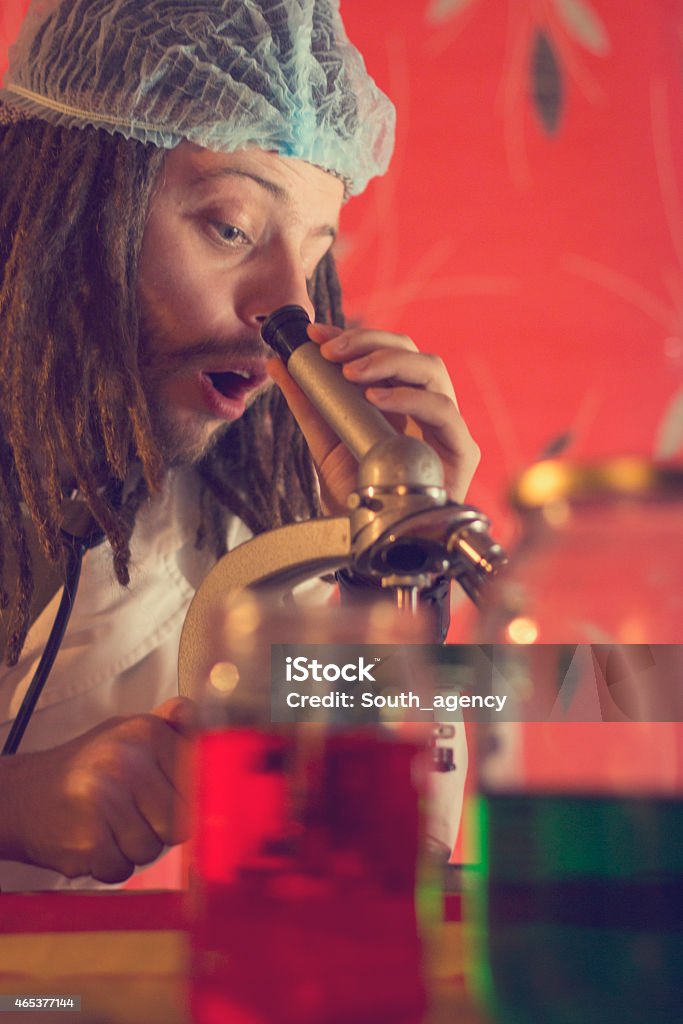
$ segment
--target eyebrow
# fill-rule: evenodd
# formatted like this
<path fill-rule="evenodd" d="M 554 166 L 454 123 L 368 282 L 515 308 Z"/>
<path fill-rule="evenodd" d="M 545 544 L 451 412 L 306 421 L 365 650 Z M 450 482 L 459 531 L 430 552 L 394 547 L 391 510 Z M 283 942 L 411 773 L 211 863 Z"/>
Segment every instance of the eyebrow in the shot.
<path fill-rule="evenodd" d="M 223 166 L 202 172 L 192 179 L 190 186 L 194 187 L 215 179 L 234 176 L 245 177 L 253 181 L 280 202 L 290 204 L 290 197 L 288 192 L 278 184 L 251 171 L 230 166 Z M 315 236 L 329 236 L 334 240 L 337 236 L 337 229 L 332 225 L 324 225 L 312 231 Z"/>

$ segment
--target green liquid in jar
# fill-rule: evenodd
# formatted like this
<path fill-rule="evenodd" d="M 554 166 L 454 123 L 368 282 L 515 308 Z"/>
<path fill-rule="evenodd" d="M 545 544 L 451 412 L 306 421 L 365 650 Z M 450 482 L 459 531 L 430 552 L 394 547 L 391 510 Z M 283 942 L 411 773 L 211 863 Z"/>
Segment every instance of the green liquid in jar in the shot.
<path fill-rule="evenodd" d="M 482 854 L 481 877 L 475 896 L 480 944 L 475 979 L 494 1020 L 503 1024 L 668 1024 L 681 1019 L 683 959 L 683 801 L 658 798 L 615 798 L 550 794 L 500 794 L 481 797 L 478 813 Z"/>

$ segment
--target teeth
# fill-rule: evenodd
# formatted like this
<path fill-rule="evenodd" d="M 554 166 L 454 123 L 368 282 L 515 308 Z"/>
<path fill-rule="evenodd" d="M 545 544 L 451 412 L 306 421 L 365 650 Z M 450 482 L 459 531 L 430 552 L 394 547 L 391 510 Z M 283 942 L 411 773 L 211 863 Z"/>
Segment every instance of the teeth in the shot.
<path fill-rule="evenodd" d="M 237 376 L 243 379 L 250 379 L 251 375 L 248 371 L 237 369 L 229 369 L 231 370 L 219 371 L 210 371 L 208 376 L 215 377 L 223 377 L 229 374 L 233 376 Z"/>
<path fill-rule="evenodd" d="M 241 394 L 246 390 L 251 387 L 252 375 L 248 371 L 240 370 L 230 370 L 228 371 L 217 371 L 209 372 L 207 375 L 213 387 L 222 394 L 227 397 Z M 240 389 L 239 380 L 244 382 L 246 388 Z"/>

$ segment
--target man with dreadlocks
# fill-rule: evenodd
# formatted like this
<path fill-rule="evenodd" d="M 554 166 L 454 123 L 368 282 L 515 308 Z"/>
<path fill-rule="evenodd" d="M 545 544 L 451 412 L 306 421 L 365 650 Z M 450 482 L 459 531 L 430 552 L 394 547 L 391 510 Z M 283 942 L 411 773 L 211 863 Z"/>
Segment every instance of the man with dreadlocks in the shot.
<path fill-rule="evenodd" d="M 342 506 L 355 480 L 355 464 L 281 367 L 268 362 L 259 327 L 270 311 L 289 302 L 304 306 L 317 321 L 310 335 L 384 413 L 417 426 L 442 458 L 449 497 L 462 501 L 478 458 L 442 361 L 419 352 L 410 339 L 370 330 L 345 331 L 331 248 L 343 200 L 386 169 L 393 142 L 393 107 L 368 76 L 361 57 L 348 40 L 333 0 L 35 0 L 14 48 L 0 102 L 0 473 L 2 599 L 6 665 L 0 678 L 0 720 L 7 735 L 49 635 L 68 565 L 61 530 L 81 535 L 70 517 L 84 513 L 105 539 L 87 551 L 69 629 L 18 753 L 0 762 L 0 888 L 17 889 L 119 881 L 182 838 L 173 809 L 184 787 L 175 765 L 184 752 L 187 705 L 174 695 L 179 631 L 192 593 L 217 557 L 252 533 Z"/>

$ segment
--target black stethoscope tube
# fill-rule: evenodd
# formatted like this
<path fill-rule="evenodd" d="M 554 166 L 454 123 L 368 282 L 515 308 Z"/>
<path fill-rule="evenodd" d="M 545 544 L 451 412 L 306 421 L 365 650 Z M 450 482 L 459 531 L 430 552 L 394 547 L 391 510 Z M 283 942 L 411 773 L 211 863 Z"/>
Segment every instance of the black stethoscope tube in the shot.
<path fill-rule="evenodd" d="M 2 751 L 2 756 L 16 753 L 26 730 L 38 700 L 44 688 L 65 635 L 75 600 L 79 582 L 84 554 L 89 549 L 98 545 L 104 538 L 103 534 L 97 531 L 84 538 L 79 538 L 62 530 L 62 537 L 67 553 L 66 575 L 60 604 L 47 642 L 31 682 L 12 725 Z"/>

